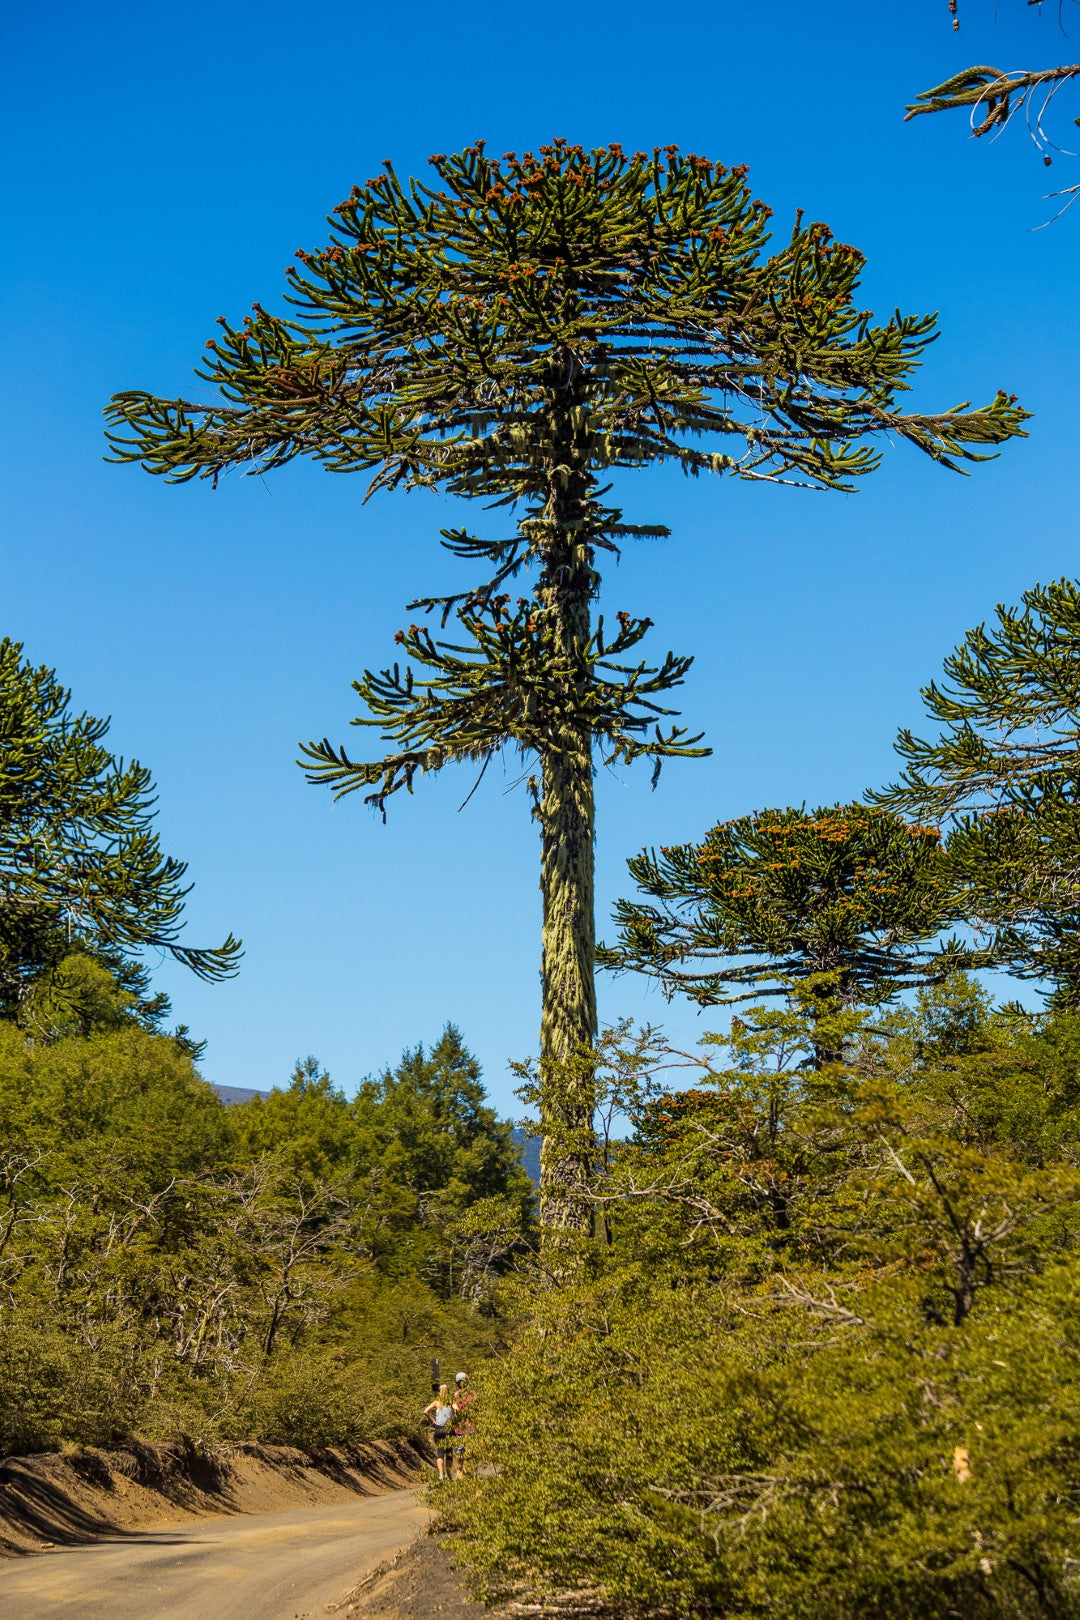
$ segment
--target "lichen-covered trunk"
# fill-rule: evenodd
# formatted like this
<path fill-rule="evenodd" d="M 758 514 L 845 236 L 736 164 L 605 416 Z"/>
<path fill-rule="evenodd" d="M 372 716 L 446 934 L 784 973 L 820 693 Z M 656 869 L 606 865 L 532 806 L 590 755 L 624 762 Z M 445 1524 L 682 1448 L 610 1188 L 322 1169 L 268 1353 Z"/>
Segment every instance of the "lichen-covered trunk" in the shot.
<path fill-rule="evenodd" d="M 541 1219 L 546 1238 L 558 1248 L 557 1234 L 588 1233 L 591 1209 L 585 1195 L 593 1143 L 594 1082 L 591 1053 L 596 1033 L 594 887 L 594 805 L 590 738 L 586 735 L 573 740 L 572 746 L 544 758 L 541 806 L 541 884 L 543 901 L 541 1054 Z"/>
<path fill-rule="evenodd" d="M 549 521 L 538 592 L 552 635 L 552 675 L 545 743 L 540 762 L 541 886 L 543 899 L 541 1044 L 541 1222 L 549 1267 L 556 1273 L 591 1229 L 588 1178 L 593 1146 L 594 1076 L 592 1053 L 596 1032 L 594 880 L 595 823 L 592 742 L 585 701 L 590 672 L 585 654 L 591 635 L 591 605 L 596 586 L 589 535 L 587 485 L 572 475 L 553 478 L 546 516 Z"/>

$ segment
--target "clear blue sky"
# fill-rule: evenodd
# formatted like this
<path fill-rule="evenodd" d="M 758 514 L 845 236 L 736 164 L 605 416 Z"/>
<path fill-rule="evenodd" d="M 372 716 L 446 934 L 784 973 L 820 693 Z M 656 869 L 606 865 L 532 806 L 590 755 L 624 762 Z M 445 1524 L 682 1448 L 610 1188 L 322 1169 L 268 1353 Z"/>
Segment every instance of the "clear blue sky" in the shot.
<path fill-rule="evenodd" d="M 3 630 L 60 673 L 81 706 L 113 716 L 113 746 L 150 764 L 159 786 L 162 843 L 191 864 L 190 939 L 206 944 L 238 931 L 248 949 L 239 979 L 208 989 L 167 963 L 157 976 L 183 1019 L 208 1040 L 207 1077 L 249 1087 L 283 1082 L 297 1056 L 314 1051 L 346 1089 L 453 1019 L 482 1060 L 495 1103 L 513 1109 L 505 1061 L 536 1049 L 539 908 L 536 835 L 511 761 L 457 814 L 474 776 L 454 770 L 393 807 L 386 828 L 354 799 L 335 808 L 293 765 L 298 738 L 346 735 L 357 672 L 388 660 L 406 600 L 460 578 L 434 536 L 468 518 L 438 496 L 385 497 L 361 509 L 359 483 L 298 466 L 270 478 L 177 488 L 102 461 L 101 409 L 114 389 L 184 391 L 218 312 L 237 320 L 256 298 L 273 308 L 295 248 L 322 242 L 326 212 L 389 155 L 404 174 L 482 134 L 500 151 L 563 135 L 584 143 L 677 144 L 750 169 L 782 235 L 797 205 L 867 253 L 866 303 L 880 311 L 939 309 L 942 337 L 926 359 L 917 398 L 931 408 L 1013 391 L 1036 413 L 1031 437 L 964 480 L 897 446 L 857 495 L 845 497 L 641 473 L 621 490 L 629 519 L 670 524 L 671 541 L 635 545 L 609 575 L 604 601 L 654 618 L 653 645 L 697 654 L 683 709 L 716 750 L 708 762 L 670 767 L 652 794 L 646 768 L 601 777 L 598 858 L 601 929 L 636 848 L 700 836 L 715 820 L 765 805 L 842 800 L 888 778 L 896 727 L 920 719 L 918 692 L 965 630 L 1035 581 L 1076 572 L 1077 424 L 1075 261 L 1080 209 L 1046 230 L 1044 192 L 1073 178 L 1065 161 L 1047 172 L 1018 127 L 993 146 L 968 140 L 959 117 L 901 122 L 905 100 L 974 60 L 1010 67 L 1076 58 L 1051 3 L 1040 14 L 1013 0 L 962 0 L 963 34 L 951 33 L 945 0 L 688 0 L 669 8 L 596 0 L 571 8 L 320 0 L 309 6 L 198 0 L 179 6 L 57 4 L 8 11 L 4 57 Z M 664 1019 L 680 1037 L 701 1031 L 697 1017 L 624 978 L 602 985 L 602 1013 Z"/>

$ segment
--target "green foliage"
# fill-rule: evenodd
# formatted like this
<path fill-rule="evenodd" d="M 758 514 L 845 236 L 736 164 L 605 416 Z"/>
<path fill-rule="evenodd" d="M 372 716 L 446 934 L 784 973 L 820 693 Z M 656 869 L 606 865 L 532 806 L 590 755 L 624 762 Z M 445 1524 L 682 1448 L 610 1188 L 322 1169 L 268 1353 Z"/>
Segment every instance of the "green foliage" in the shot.
<path fill-rule="evenodd" d="M 397 1432 L 409 1432 L 415 1428 L 415 1409 L 421 1402 L 423 1387 L 413 1367 L 412 1389 L 399 1387 L 384 1372 L 356 1366 L 344 1354 L 310 1347 L 300 1350 L 291 1347 L 269 1361 L 263 1374 L 240 1404 L 236 1420 L 242 1432 L 256 1434 L 269 1443 L 317 1448 L 350 1445 Z"/>
<path fill-rule="evenodd" d="M 363 1083 L 349 1102 L 311 1058 L 298 1066 L 289 1087 L 236 1111 L 236 1126 L 245 1154 L 274 1156 L 299 1182 L 341 1185 L 355 1209 L 354 1240 L 365 1257 L 388 1276 L 422 1275 L 441 1294 L 458 1292 L 479 1300 L 509 1254 L 528 1241 L 533 1219 L 533 1189 L 522 1168 L 510 1130 L 485 1103 L 479 1065 L 466 1049 L 459 1031 L 449 1024 L 429 1055 L 422 1046 L 405 1053 L 396 1069 Z M 485 1220 L 507 1237 L 506 1250 L 477 1273 L 476 1235 Z M 467 1228 L 458 1228 L 463 1214 L 476 1210 Z"/>
<path fill-rule="evenodd" d="M 603 469 L 677 458 L 689 471 L 727 470 L 741 477 L 787 476 L 838 486 L 875 464 L 863 436 L 895 431 L 948 465 L 1015 434 L 1023 418 L 1002 395 L 984 410 L 905 416 L 894 403 L 933 334 L 933 317 L 896 315 L 878 327 L 853 299 L 863 256 L 819 225 L 797 223 L 789 241 L 767 257 L 769 208 L 754 198 L 745 173 L 671 147 L 627 156 L 617 144 L 589 152 L 559 139 L 534 154 L 488 159 L 482 144 L 430 159 L 435 181 L 401 183 L 391 165 L 334 209 L 332 241 L 288 274 L 291 320 L 255 311 L 209 343 L 204 379 L 220 392 L 220 402 L 197 406 L 131 391 L 116 396 L 110 409 L 116 454 L 170 478 L 215 477 L 232 465 L 262 471 L 308 453 L 335 471 L 373 470 L 375 485 L 446 484 L 454 493 L 546 501 L 552 453 L 552 392 L 572 361 L 586 392 L 581 444 L 587 466 Z"/>
<path fill-rule="evenodd" d="M 977 625 L 944 663 L 944 682 L 933 682 L 921 692 L 929 714 L 942 730 L 931 741 L 902 730 L 895 745 L 906 763 L 900 781 L 875 796 L 880 803 L 950 826 L 948 852 L 965 913 L 992 934 L 994 953 L 1021 976 L 1052 981 L 1063 1004 L 1080 1004 L 1080 888 L 1077 883 L 1080 825 L 1077 810 L 1080 770 L 1080 588 L 1064 579 L 1024 592 L 1021 608 L 998 607 L 996 626 Z"/>
<path fill-rule="evenodd" d="M 955 886 L 935 828 L 907 824 L 888 812 L 856 804 L 826 808 L 767 810 L 719 824 L 701 842 L 644 851 L 627 864 L 645 900 L 619 900 L 614 911 L 620 934 L 616 946 L 599 948 L 598 959 L 605 967 L 637 969 L 658 980 L 666 994 L 685 993 L 704 1006 L 790 994 L 792 984 L 814 984 L 821 1015 L 863 999 L 886 1000 L 907 989 L 946 977 L 971 956 L 954 940 L 932 943 L 959 916 Z"/>
<path fill-rule="evenodd" d="M 188 1055 L 172 1040 L 133 1027 L 47 1043 L 28 1043 L 20 1030 L 0 1023 L 0 1139 L 9 1150 L 50 1156 L 49 1186 L 56 1187 L 70 1174 L 104 1171 L 110 1165 L 128 1177 L 138 1170 L 150 1191 L 164 1186 L 173 1176 L 224 1156 L 227 1142 L 226 1115 L 212 1088 L 198 1076 Z"/>
<path fill-rule="evenodd" d="M 351 1164 L 354 1136 L 348 1102 L 313 1056 L 295 1066 L 288 1088 L 274 1088 L 266 1099 L 257 1096 L 232 1114 L 239 1150 L 246 1156 L 258 1158 L 271 1155 L 295 1175 L 315 1180 L 326 1179 L 347 1172 Z"/>
<path fill-rule="evenodd" d="M 675 713 L 660 701 L 664 694 L 682 685 L 693 660 L 670 653 L 655 667 L 630 657 L 653 623 L 620 612 L 613 636 L 601 615 L 591 636 L 576 649 L 573 665 L 566 658 L 556 604 L 522 597 L 511 611 L 507 595 L 490 597 L 482 591 L 457 613 L 465 644 L 437 640 L 426 627 L 414 624 L 394 636 L 406 656 L 430 676 L 416 673 L 412 664 L 366 673 L 353 685 L 368 710 L 352 724 L 380 728 L 383 737 L 400 745 L 382 760 L 360 764 L 325 740 L 303 746 L 310 762 L 309 780 L 331 786 L 339 798 L 365 787 L 373 789 L 365 798 L 385 813 L 385 799 L 402 788 L 411 793 L 415 777 L 454 761 L 485 760 L 505 746 L 542 758 L 549 751 L 554 711 L 599 744 L 604 764 L 630 764 L 642 756 L 653 760 L 655 784 L 663 759 L 702 756 L 710 752 L 682 727 L 661 728 L 659 721 Z"/>
<path fill-rule="evenodd" d="M 1080 1283 L 1074 1266 L 1050 1269 L 1019 1301 L 985 1315 L 963 1332 L 926 1329 L 917 1312 L 892 1302 L 865 1325 L 840 1325 L 826 1295 L 817 1314 L 764 1298 L 726 1302 L 721 1295 L 634 1277 L 546 1301 L 516 1355 L 488 1369 L 480 1390 L 478 1456 L 499 1471 L 470 1481 L 440 1508 L 467 1536 L 466 1549 L 487 1592 L 535 1587 L 576 1592 L 586 1611 L 638 1615 L 902 1617 L 1067 1615 L 1077 1612 L 1074 1530 L 1080 1371 L 1076 1352 Z"/>
<path fill-rule="evenodd" d="M 138 1427 L 145 1427 L 148 1414 L 144 1387 L 140 1387 L 141 1357 L 130 1333 L 122 1326 L 105 1335 L 96 1335 L 92 1346 L 74 1330 L 72 1324 L 47 1312 L 26 1309 L 17 1314 L 8 1306 L 0 1323 L 0 1346 L 5 1368 L 5 1382 L 0 1404 L 0 1456 L 54 1450 L 69 1442 L 105 1447 L 119 1444 Z"/>
<path fill-rule="evenodd" d="M 493 1301 L 498 1278 L 531 1233 L 531 1199 L 507 1131 L 484 1104 L 476 1065 L 455 1031 L 448 1031 L 431 1058 L 409 1053 L 399 1074 L 369 1085 L 362 1107 L 347 1102 L 313 1060 L 299 1065 L 290 1087 L 254 1104 L 228 1110 L 196 1072 L 183 1045 L 130 1022 L 123 991 L 94 981 L 106 1004 L 120 1007 L 115 1028 L 102 1016 L 94 1033 L 30 1039 L 13 1024 L 0 1024 L 0 1350 L 7 1371 L 0 1395 L 0 1450 L 42 1449 L 68 1441 L 110 1445 L 134 1429 L 159 1436 L 184 1431 L 204 1440 L 245 1436 L 316 1445 L 416 1432 L 430 1355 L 488 1354 L 503 1334 Z M 408 1144 L 395 1163 L 386 1148 L 401 1134 Z M 377 1100 L 382 1091 L 398 1100 L 385 1120 Z M 462 1140 L 448 1150 L 442 1139 L 457 1122 Z M 446 1210 L 475 1220 L 459 1232 Z M 482 1240 L 502 1221 L 502 1244 Z"/>
<path fill-rule="evenodd" d="M 1074 1557 L 1080 1396 L 1080 1262 L 1080 1123 L 1075 1094 L 1076 1021 L 1066 1014 L 1035 1021 L 992 1009 L 970 981 L 951 980 L 895 1014 L 854 1008 L 832 1038 L 845 1059 L 821 1071 L 801 1065 L 817 1034 L 805 1004 L 752 1014 L 696 1062 L 653 1039 L 605 1055 L 639 1130 L 594 1180 L 593 1195 L 608 1218 L 585 1281 L 529 1302 L 530 1324 L 509 1355 L 483 1369 L 475 1474 L 441 1509 L 459 1530 L 476 1579 L 488 1595 L 555 1590 L 587 1612 L 650 1616 L 741 1616 L 1022 1617 L 1080 1613 L 1080 1574 Z M 695 1087 L 666 1092 L 673 1071 L 693 1064 Z"/>
<path fill-rule="evenodd" d="M 119 762 L 103 745 L 109 722 L 70 710 L 70 692 L 58 684 L 54 672 L 23 660 L 21 646 L 5 638 L 0 643 L 0 856 L 3 898 L 0 932 L 0 987 L 8 1011 L 19 1003 L 26 984 L 57 958 L 58 938 L 75 939 L 112 957 L 120 950 L 150 946 L 164 949 L 205 980 L 234 973 L 240 945 L 231 937 L 215 951 L 180 944 L 186 865 L 162 854 L 152 825 L 154 797 L 150 772 L 137 761 Z"/>
<path fill-rule="evenodd" d="M 459 1031 L 449 1024 L 429 1055 L 422 1046 L 406 1052 L 396 1069 L 361 1085 L 350 1110 L 363 1136 L 366 1167 L 381 1166 L 385 1173 L 416 1189 L 420 1197 L 435 1194 L 458 1210 L 482 1198 L 511 1197 L 527 1205 L 531 1192 L 512 1139 L 512 1126 L 499 1121 L 486 1102 L 478 1064 L 465 1047 Z"/>

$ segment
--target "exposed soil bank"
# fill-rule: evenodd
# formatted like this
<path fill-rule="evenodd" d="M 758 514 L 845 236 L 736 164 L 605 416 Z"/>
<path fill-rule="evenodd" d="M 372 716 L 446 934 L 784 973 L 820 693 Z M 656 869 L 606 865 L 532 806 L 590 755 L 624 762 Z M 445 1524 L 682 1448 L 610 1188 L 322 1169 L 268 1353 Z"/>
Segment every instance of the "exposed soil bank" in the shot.
<path fill-rule="evenodd" d="M 387 1565 L 373 1571 L 338 1605 L 338 1613 L 346 1620 L 360 1620 L 368 1615 L 383 1620 L 430 1620 L 437 1615 L 440 1620 L 498 1620 L 508 1612 L 504 1609 L 490 1610 L 469 1598 L 463 1576 L 455 1569 L 452 1554 L 453 1538 L 430 1533 L 421 1536 Z"/>
<path fill-rule="evenodd" d="M 641 1611 L 618 1611 L 589 1592 L 554 1592 L 543 1596 L 523 1593 L 500 1606 L 489 1608 L 470 1598 L 465 1577 L 453 1563 L 457 1537 L 446 1533 L 438 1520 L 387 1563 L 374 1569 L 336 1606 L 335 1613 L 344 1620 L 438 1620 L 630 1620 L 648 1620 Z M 670 1620 L 670 1615 L 656 1614 L 653 1620 Z"/>
<path fill-rule="evenodd" d="M 143 1530 L 211 1514 L 265 1513 L 294 1505 L 324 1503 L 347 1497 L 385 1493 L 416 1482 L 427 1457 L 419 1448 L 406 1442 L 374 1442 L 363 1446 L 310 1453 L 291 1448 L 245 1443 L 204 1453 L 184 1440 L 168 1444 L 133 1443 L 128 1450 L 107 1452 L 89 1450 L 6 1459 L 0 1463 L 0 1557 L 33 1552 L 45 1547 L 98 1541 L 124 1531 Z"/>

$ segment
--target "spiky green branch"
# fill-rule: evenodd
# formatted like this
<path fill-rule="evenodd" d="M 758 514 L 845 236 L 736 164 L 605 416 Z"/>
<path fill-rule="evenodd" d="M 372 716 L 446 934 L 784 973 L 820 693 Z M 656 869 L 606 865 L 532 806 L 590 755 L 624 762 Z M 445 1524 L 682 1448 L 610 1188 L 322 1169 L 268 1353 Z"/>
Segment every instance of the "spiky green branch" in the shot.
<path fill-rule="evenodd" d="M 1063 579 L 1024 592 L 1020 608 L 998 605 L 995 626 L 976 625 L 944 663 L 944 679 L 921 690 L 928 713 L 940 728 L 938 736 L 925 739 L 903 729 L 895 744 L 905 764 L 899 780 L 873 797 L 899 810 L 931 818 L 949 829 L 949 857 L 964 883 L 966 908 L 993 935 L 995 951 L 1021 976 L 1050 980 L 1065 1003 L 1080 1006 L 1080 587 Z"/>
<path fill-rule="evenodd" d="M 163 854 L 152 826 L 155 799 L 150 771 L 136 761 L 117 760 L 104 745 L 110 722 L 71 710 L 71 694 L 46 666 L 34 667 L 24 659 L 22 646 L 5 638 L 0 644 L 0 978 L 8 995 L 16 994 L 28 937 L 57 928 L 105 952 L 150 947 L 164 950 L 204 980 L 224 979 L 236 971 L 241 945 L 230 935 L 219 949 L 198 948 L 182 943 L 186 864 Z"/>
<path fill-rule="evenodd" d="M 665 994 L 684 993 L 704 1007 L 790 994 L 793 983 L 815 986 L 807 1001 L 826 1020 L 857 1002 L 886 1000 L 905 989 L 937 982 L 961 966 L 982 965 L 981 958 L 957 940 L 938 937 L 960 918 L 957 884 L 942 853 L 937 828 L 908 824 L 884 810 L 857 805 L 766 810 L 719 824 L 701 842 L 643 851 L 627 863 L 640 895 L 616 902 L 617 941 L 597 953 L 605 967 L 642 971 L 658 981 Z"/>

